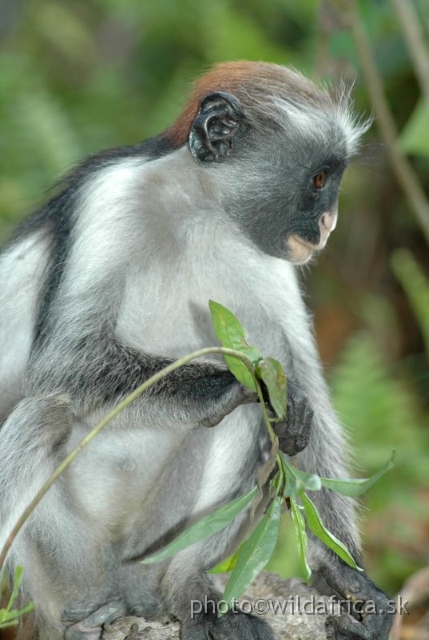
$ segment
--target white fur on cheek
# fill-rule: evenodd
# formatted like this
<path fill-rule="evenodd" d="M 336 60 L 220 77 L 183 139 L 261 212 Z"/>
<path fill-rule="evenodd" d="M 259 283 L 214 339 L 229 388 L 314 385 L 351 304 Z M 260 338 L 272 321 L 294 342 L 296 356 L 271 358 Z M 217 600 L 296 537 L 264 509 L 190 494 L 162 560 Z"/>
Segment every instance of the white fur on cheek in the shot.
<path fill-rule="evenodd" d="M 288 237 L 285 244 L 287 248 L 288 254 L 288 258 L 293 264 L 300 265 L 304 264 L 312 257 L 314 249 L 305 242 L 298 237 L 293 235 Z"/>

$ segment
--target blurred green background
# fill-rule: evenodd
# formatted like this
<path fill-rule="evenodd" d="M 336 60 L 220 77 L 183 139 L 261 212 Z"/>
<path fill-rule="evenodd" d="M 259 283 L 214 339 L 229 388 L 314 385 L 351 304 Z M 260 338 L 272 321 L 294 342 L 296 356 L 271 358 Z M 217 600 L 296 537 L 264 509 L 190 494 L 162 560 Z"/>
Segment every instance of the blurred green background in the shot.
<path fill-rule="evenodd" d="M 351 31 L 337 9 L 338 2 L 269 0 L 159 0 L 0 0 L 0 240 L 5 239 L 12 229 L 42 198 L 53 182 L 83 156 L 105 147 L 134 143 L 163 129 L 179 114 L 192 80 L 214 62 L 236 59 L 252 59 L 288 64 L 323 80 L 356 79 L 354 94 L 358 110 L 368 115 L 373 109 Z M 429 564 L 429 283 L 429 256 L 427 242 L 392 172 L 375 123 L 366 135 L 361 153 L 343 181 L 339 226 L 318 264 L 303 273 L 309 304 L 314 314 L 319 344 L 338 410 L 355 448 L 356 473 L 363 476 L 378 469 L 389 458 L 392 447 L 398 450 L 398 465 L 365 497 L 362 519 L 369 569 L 380 585 L 393 594 L 415 570 Z M 395 11 L 388 0 L 358 0 L 361 22 L 372 44 L 389 103 L 401 136 L 401 149 L 407 153 L 424 189 L 429 187 L 429 117 Z M 299 574 L 288 526 L 271 567 L 284 575 Z M 428 0 L 411 0 L 426 38 L 429 27 Z M 410 253 L 394 253 L 402 247 Z"/>

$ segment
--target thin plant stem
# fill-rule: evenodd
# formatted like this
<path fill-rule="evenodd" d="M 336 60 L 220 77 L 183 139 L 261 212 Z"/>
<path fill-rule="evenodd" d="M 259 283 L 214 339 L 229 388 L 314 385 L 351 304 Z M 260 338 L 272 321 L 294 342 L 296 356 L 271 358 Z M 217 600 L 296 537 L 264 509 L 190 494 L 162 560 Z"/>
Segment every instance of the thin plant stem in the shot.
<path fill-rule="evenodd" d="M 419 180 L 411 164 L 401 151 L 398 142 L 398 134 L 395 122 L 385 96 L 382 79 L 375 62 L 373 53 L 359 14 L 355 0 L 347 0 L 350 25 L 353 36 L 377 119 L 376 121 L 384 141 L 393 171 L 399 184 L 403 190 L 411 208 L 423 231 L 426 240 L 429 245 L 429 203 Z"/>
<path fill-rule="evenodd" d="M 428 106 L 429 106 L 429 52 L 422 27 L 413 4 L 412 0 L 391 0 L 402 29 L 413 63 L 415 72 L 423 95 Z"/>

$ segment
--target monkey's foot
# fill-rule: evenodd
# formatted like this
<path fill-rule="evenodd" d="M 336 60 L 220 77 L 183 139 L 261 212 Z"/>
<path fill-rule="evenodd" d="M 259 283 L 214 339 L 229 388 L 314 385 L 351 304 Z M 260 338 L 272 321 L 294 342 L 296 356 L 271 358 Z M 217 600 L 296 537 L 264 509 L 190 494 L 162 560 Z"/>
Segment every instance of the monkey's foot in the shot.
<path fill-rule="evenodd" d="M 332 564 L 324 567 L 313 573 L 313 584 L 319 592 L 328 595 L 335 595 L 343 604 L 346 614 L 328 618 L 327 625 L 328 637 L 338 640 L 388 640 L 389 634 L 394 618 L 394 607 L 386 594 L 376 587 L 363 571 L 359 572 L 336 559 Z"/>
<path fill-rule="evenodd" d="M 246 614 L 240 611 L 231 611 L 219 618 L 214 615 L 205 615 L 194 621 L 193 625 L 183 629 L 182 636 L 182 640 L 275 640 L 275 636 L 269 625 L 264 621 L 249 614 Z"/>
<path fill-rule="evenodd" d="M 114 601 L 101 607 L 92 613 L 86 618 L 67 627 L 65 631 L 65 640 L 99 640 L 101 636 L 103 624 L 109 623 L 126 614 L 124 605 L 120 602 Z"/>

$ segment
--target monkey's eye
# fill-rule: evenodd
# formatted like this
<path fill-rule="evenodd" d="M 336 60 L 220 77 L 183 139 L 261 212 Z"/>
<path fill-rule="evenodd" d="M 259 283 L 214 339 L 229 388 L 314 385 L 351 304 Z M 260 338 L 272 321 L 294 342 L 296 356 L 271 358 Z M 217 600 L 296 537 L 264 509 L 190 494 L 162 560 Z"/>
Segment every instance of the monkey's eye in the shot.
<path fill-rule="evenodd" d="M 313 184 L 316 189 L 321 189 L 325 185 L 327 177 L 327 172 L 323 170 L 314 175 L 313 178 Z"/>

